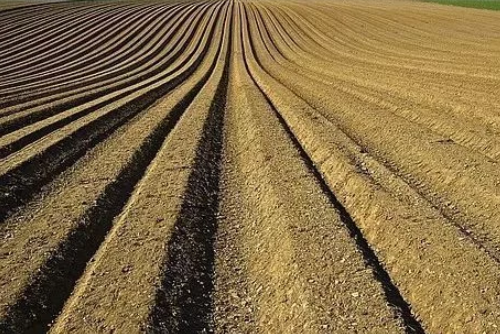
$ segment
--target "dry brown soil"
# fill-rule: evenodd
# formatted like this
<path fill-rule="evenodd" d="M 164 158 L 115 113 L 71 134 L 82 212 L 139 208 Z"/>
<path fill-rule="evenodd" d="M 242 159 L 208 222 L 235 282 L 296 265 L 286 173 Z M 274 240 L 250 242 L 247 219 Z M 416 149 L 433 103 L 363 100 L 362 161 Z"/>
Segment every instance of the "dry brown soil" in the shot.
<path fill-rule="evenodd" d="M 146 1 L 44 3 L 0 3 L 0 333 L 413 333 L 500 333 L 500 13 L 400 0 L 296 0 Z"/>

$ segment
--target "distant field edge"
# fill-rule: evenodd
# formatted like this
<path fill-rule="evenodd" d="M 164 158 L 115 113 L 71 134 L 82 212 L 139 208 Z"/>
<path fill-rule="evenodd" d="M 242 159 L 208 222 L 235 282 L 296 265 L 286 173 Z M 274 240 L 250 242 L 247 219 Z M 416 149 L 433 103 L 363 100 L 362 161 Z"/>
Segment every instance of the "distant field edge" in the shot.
<path fill-rule="evenodd" d="M 500 0 L 422 0 L 425 2 L 431 2 L 446 5 L 473 8 L 479 9 L 496 10 L 500 10 Z"/>

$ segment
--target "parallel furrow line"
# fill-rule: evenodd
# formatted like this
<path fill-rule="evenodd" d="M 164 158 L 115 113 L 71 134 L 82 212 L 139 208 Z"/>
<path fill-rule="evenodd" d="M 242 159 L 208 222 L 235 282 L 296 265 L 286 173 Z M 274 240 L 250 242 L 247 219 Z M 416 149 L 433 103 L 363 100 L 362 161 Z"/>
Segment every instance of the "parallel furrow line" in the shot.
<path fill-rule="evenodd" d="M 38 274 L 31 278 L 21 297 L 17 296 L 17 302 L 9 306 L 3 319 L 4 330 L 21 331 L 29 327 L 34 328 L 35 333 L 46 331 L 47 325 L 57 314 L 73 289 L 77 279 L 82 273 L 87 262 L 99 247 L 112 225 L 113 218 L 121 211 L 132 193 L 135 186 L 143 176 L 167 136 L 176 125 L 185 110 L 206 82 L 215 67 L 213 37 L 216 31 L 221 13 L 219 10 L 217 15 L 211 19 L 211 31 L 203 35 L 203 47 L 212 49 L 210 59 L 202 58 L 204 70 L 195 75 L 197 79 L 184 86 L 183 90 L 187 95 L 176 94 L 178 100 L 171 110 L 165 110 L 163 104 L 173 104 L 167 98 L 147 113 L 151 114 L 164 115 L 150 131 L 145 134 L 140 142 L 126 141 L 137 148 L 130 151 L 125 149 L 118 152 L 124 158 L 128 156 L 127 163 L 120 167 L 118 175 L 106 181 L 108 183 L 93 205 L 90 205 L 71 230 L 57 245 L 48 256 Z M 141 130 L 140 126 L 152 121 L 146 115 L 129 127 L 130 135 Z M 94 164 L 102 164 L 106 158 L 88 161 L 89 169 Z M 105 146 L 100 146 L 101 153 L 110 155 Z M 124 144 L 119 138 L 114 138 L 114 145 Z"/>

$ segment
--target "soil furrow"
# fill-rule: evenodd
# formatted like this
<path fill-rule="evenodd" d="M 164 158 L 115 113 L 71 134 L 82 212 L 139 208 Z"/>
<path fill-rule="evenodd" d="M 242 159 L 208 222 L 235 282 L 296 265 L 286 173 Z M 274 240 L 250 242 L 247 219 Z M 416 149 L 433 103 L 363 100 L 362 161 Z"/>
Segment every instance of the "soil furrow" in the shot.
<path fill-rule="evenodd" d="M 120 169 L 118 174 L 110 179 L 108 184 L 103 184 L 102 192 L 82 215 L 68 227 L 65 235 L 59 242 L 57 238 L 50 242 L 58 242 L 47 256 L 38 274 L 30 278 L 20 296 L 15 297 L 17 301 L 8 307 L 3 323 L 4 328 L 14 332 L 31 330 L 35 332 L 45 331 L 46 326 L 62 306 L 88 261 L 98 248 L 111 226 L 114 216 L 120 212 L 131 194 L 136 183 L 140 180 L 168 134 L 175 125 L 186 107 L 205 83 L 212 70 L 197 74 L 200 78 L 186 86 L 187 95 L 183 96 L 176 93 L 178 101 L 165 101 L 156 106 L 157 117 L 165 114 L 164 108 L 173 103 L 177 103 L 169 112 L 167 117 L 159 118 L 160 123 L 139 143 L 136 149 L 130 151 L 126 150 L 121 154 L 129 155 L 127 162 Z M 18 227 L 22 230 L 10 229 L 14 239 L 10 242 L 22 245 L 22 232 L 27 226 L 23 224 Z M 47 216 L 43 219 L 43 212 L 36 214 L 33 218 L 39 224 L 47 223 L 55 217 Z M 204 60 L 205 71 L 216 66 L 213 60 Z M 130 129 L 132 135 L 142 128 L 139 120 Z M 42 255 L 43 249 L 37 249 L 35 245 L 31 245 L 32 249 L 31 256 L 37 254 Z M 98 160 L 89 160 L 87 168 L 92 168 L 92 164 L 102 163 L 103 159 Z M 203 38 L 205 45 L 210 45 L 210 34 Z M 12 261 L 16 254 L 11 252 L 5 261 Z M 148 129 L 148 117 L 142 117 L 144 125 Z M 101 147 L 106 155 L 107 145 Z M 65 205 L 56 202 L 51 205 Z M 149 114 L 154 115 L 153 110 L 149 110 Z M 87 175 L 83 170 L 81 176 Z M 121 143 L 115 141 L 115 145 Z M 37 220 L 36 215 L 41 216 Z M 16 256 L 24 256 L 20 253 Z M 211 50 L 212 55 L 216 52 Z M 111 142 L 108 147 L 112 147 Z"/>
<path fill-rule="evenodd" d="M 215 101 L 210 103 L 214 97 L 223 71 L 226 46 L 222 50 L 214 72 L 172 132 L 151 164 L 148 170 L 122 214 L 117 220 L 112 231 L 94 260 L 88 267 L 75 293 L 66 306 L 65 310 L 54 327 L 53 332 L 76 332 L 89 326 L 103 332 L 115 330 L 133 333 L 141 331 L 154 332 L 166 327 L 148 321 L 149 313 L 159 297 L 155 297 L 161 287 L 162 268 L 161 263 L 165 251 L 172 256 L 172 250 L 165 246 L 185 224 L 179 225 L 181 219 L 185 222 L 186 206 L 193 210 L 193 202 L 199 202 L 201 198 L 196 199 L 189 189 L 193 187 L 200 189 L 200 184 L 190 183 L 201 153 L 200 139 L 202 132 L 212 125 L 208 116 L 211 109 L 214 116 L 222 111 Z M 109 315 L 109 304 L 133 304 L 136 312 L 133 317 L 117 314 Z M 102 285 L 101 279 L 109 279 L 110 274 L 117 285 L 111 290 Z M 130 243 L 126 253 L 112 251 L 119 249 L 114 246 L 121 243 L 125 240 Z M 121 292 L 135 293 L 136 298 L 131 299 Z M 149 221 L 153 224 L 145 230 L 143 221 Z M 105 319 L 101 319 L 100 314 L 104 311 L 109 316 Z M 204 241 L 197 238 L 194 242 L 203 245 Z M 127 308 L 112 308 L 119 313 Z M 200 293 L 196 289 L 190 292 L 196 298 L 196 293 Z M 165 322 L 176 321 L 164 318 L 159 320 Z M 139 292 L 136 288 L 139 284 L 143 287 Z M 144 246 L 149 250 L 144 253 Z M 173 322 L 169 326 L 176 327 Z M 197 322 L 196 317 L 191 323 Z M 115 291 L 121 291 L 118 296 Z M 190 293 L 188 289 L 183 293 Z"/>
<path fill-rule="evenodd" d="M 99 109 L 108 104 L 118 101 L 122 98 L 141 89 L 141 86 L 138 87 L 130 87 L 119 94 L 113 93 L 110 98 L 98 99 L 92 99 L 92 97 L 85 96 L 83 101 L 73 101 L 68 104 L 52 108 L 48 111 L 42 108 L 36 112 L 27 112 L 27 116 L 19 115 L 10 122 L 7 121 L 2 124 L 6 127 L 1 129 L 7 133 L 19 128 L 21 130 L 5 136 L 0 141 L 1 148 L 0 151 L 3 157 L 16 151 L 47 134 Z M 172 67 L 163 69 L 167 70 L 163 75 L 160 68 L 159 72 L 163 77 L 167 77 L 183 66 L 183 64 L 190 59 L 186 57 L 184 61 L 180 61 L 182 55 L 178 52 L 173 54 Z M 192 28 L 191 34 L 195 34 L 202 21 L 195 21 L 197 24 Z M 77 104 L 87 100 L 91 102 L 81 105 Z M 73 104 L 73 108 L 68 110 L 62 109 L 72 106 Z M 55 112 L 56 116 L 48 117 Z M 35 123 L 34 125 L 27 127 L 30 123 Z M 40 117 L 45 119 L 39 121 Z"/>
<path fill-rule="evenodd" d="M 103 67 L 107 67 L 108 71 L 115 71 L 118 65 L 122 67 L 129 63 L 134 63 L 138 55 L 132 56 L 134 51 L 144 49 L 157 33 L 177 21 L 171 18 L 184 8 L 179 6 L 168 6 L 158 9 L 151 9 L 141 16 L 137 15 L 133 17 L 133 25 L 120 21 L 121 29 L 114 29 L 112 34 L 105 31 L 100 37 L 87 45 L 81 43 L 69 53 L 64 53 L 57 57 L 51 58 L 50 62 L 35 67 L 29 70 L 28 75 L 16 71 L 14 81 L 5 81 L 12 86 L 10 94 L 18 91 L 22 92 L 23 88 L 30 88 L 37 89 L 38 94 L 42 93 L 44 88 L 56 87 L 62 83 L 71 84 L 70 79 L 78 75 L 82 77 L 99 74 Z M 2 95 L 9 94 L 9 85 L 2 85 Z M 38 79 L 34 82 L 29 80 L 34 78 Z M 181 11 L 187 15 L 189 11 Z M 21 85 L 24 80 L 25 84 Z M 169 22 L 168 26 L 165 22 Z"/>
<path fill-rule="evenodd" d="M 361 84 L 354 82 L 343 77 L 339 77 L 338 74 L 328 70 L 328 67 L 332 65 L 330 62 L 321 63 L 316 56 L 320 52 L 315 52 L 312 58 L 310 53 L 293 60 L 294 65 L 299 66 L 304 63 L 309 64 L 317 64 L 319 65 L 308 66 L 311 70 L 308 76 L 317 79 L 323 77 L 322 81 L 326 84 L 337 87 L 344 92 L 368 101 L 371 104 L 375 103 L 379 107 L 388 108 L 394 115 L 406 118 L 420 126 L 425 127 L 444 137 L 453 139 L 458 143 L 473 150 L 477 153 L 482 154 L 489 159 L 497 160 L 500 150 L 500 144 L 496 138 L 490 135 L 484 134 L 484 127 L 488 124 L 472 119 L 464 125 L 463 119 L 447 112 L 443 115 L 443 108 L 433 108 L 429 105 L 418 103 L 419 110 L 418 114 L 414 112 L 415 106 L 407 102 L 407 98 L 403 99 L 394 96 L 389 92 L 381 92 L 377 89 L 375 83 L 368 86 L 366 82 Z M 271 35 L 281 36 L 281 34 L 277 34 L 271 33 Z M 290 57 L 283 56 L 290 62 Z M 296 35 L 301 36 L 302 32 Z M 316 50 L 314 47 L 309 49 Z"/>
<path fill-rule="evenodd" d="M 198 29 L 203 20 L 200 20 L 202 12 L 199 12 L 194 21 L 186 25 L 186 20 L 180 21 L 178 26 L 170 34 L 166 36 L 165 44 L 161 44 L 156 47 L 156 52 L 150 56 L 157 58 L 149 59 L 150 64 L 143 65 L 128 74 L 125 69 L 118 77 L 111 76 L 111 79 L 105 80 L 86 87 L 84 82 L 81 89 L 72 90 L 33 102 L 36 108 L 25 109 L 26 105 L 15 106 L 3 112 L 7 115 L 2 120 L 2 130 L 4 134 L 47 117 L 51 116 L 70 108 L 79 106 L 87 102 L 107 97 L 105 96 L 111 94 L 111 101 L 113 101 L 113 92 L 116 100 L 116 92 L 128 92 L 143 82 L 151 81 L 151 76 L 156 75 L 160 75 L 167 76 L 183 65 L 179 60 L 179 56 L 185 54 L 186 46 L 191 46 L 194 42 L 189 40 Z M 179 33 L 187 31 L 187 36 Z M 168 57 L 160 58 L 167 53 Z M 36 104 L 41 104 L 37 108 Z M 14 114 L 9 117 L 8 114 Z"/>
<path fill-rule="evenodd" d="M 226 105 L 232 37 L 232 20 L 230 20 L 229 32 L 225 37 L 228 42 L 222 75 L 214 95 L 197 149 L 191 173 L 187 181 L 187 189 L 184 195 L 178 218 L 173 226 L 173 232 L 167 244 L 167 256 L 163 263 L 163 277 L 150 318 L 149 333 L 214 333 L 213 314 L 214 247 L 219 205 L 219 189 L 223 140 L 223 123 Z"/>
<path fill-rule="evenodd" d="M 110 1 L 10 0 L 0 3 L 0 332 L 9 334 L 118 333 L 304 333 L 308 334 L 387 333 L 498 333 L 500 293 L 500 103 L 497 98 L 500 85 L 500 12 L 404 0 L 116 0 Z"/>
<path fill-rule="evenodd" d="M 202 48 L 200 52 L 185 65 L 177 74 L 166 78 L 135 93 L 130 97 L 123 98 L 116 107 L 112 104 L 102 108 L 101 115 L 95 112 L 83 119 L 82 125 L 74 124 L 69 124 L 67 132 L 59 131 L 54 142 L 47 140 L 39 142 L 43 145 L 48 146 L 40 150 L 28 147 L 32 153 L 26 154 L 21 151 L 17 160 L 13 158 L 7 160 L 2 167 L 3 171 L 0 177 L 2 204 L 0 210 L 0 216 L 3 220 L 8 213 L 28 200 L 45 184 L 52 180 L 54 176 L 70 166 L 89 149 L 104 139 L 112 132 L 149 106 L 191 75 L 201 62 L 208 51 L 208 45 L 201 45 L 201 39 L 195 44 Z M 209 33 L 211 37 L 214 32 L 213 28 Z"/>
<path fill-rule="evenodd" d="M 44 83 L 52 74 L 52 79 L 56 81 L 58 67 L 67 68 L 69 63 L 74 62 L 75 59 L 81 59 L 84 54 L 86 58 L 93 52 L 103 48 L 113 36 L 126 36 L 126 31 L 129 30 L 132 23 L 145 22 L 140 20 L 148 15 L 150 20 L 154 19 L 153 14 L 160 15 L 161 11 L 148 8 L 141 10 L 134 8 L 129 8 L 116 14 L 104 18 L 106 24 L 95 23 L 91 26 L 83 29 L 90 31 L 86 34 L 79 34 L 73 37 L 71 43 L 66 43 L 58 41 L 58 48 L 50 47 L 51 53 L 33 58 L 27 63 L 16 64 L 11 74 L 2 76 L 1 92 L 3 97 L 10 93 L 14 93 L 20 91 L 24 88 L 35 88 Z M 113 34 L 109 34 L 108 31 L 113 31 Z M 96 49 L 96 45 L 100 47 Z M 107 54 L 103 53 L 103 57 Z M 32 81 L 36 78 L 35 82 Z"/>
<path fill-rule="evenodd" d="M 296 69 L 292 70 L 275 64 L 265 67 L 296 93 L 305 99 L 322 114 L 379 160 L 420 193 L 424 194 L 427 200 L 454 219 L 456 224 L 471 232 L 477 240 L 484 240 L 485 245 L 489 240 L 494 242 L 492 251 L 498 248 L 499 241 L 497 223 L 493 217 L 498 208 L 496 186 L 499 182 L 495 163 L 478 154 L 475 154 L 452 142 L 448 142 L 424 129 L 419 129 L 405 119 L 393 116 L 383 108 L 366 108 L 366 101 L 350 98 L 338 92 L 333 92 L 329 86 L 311 78 L 308 84 L 305 76 L 300 76 L 300 81 L 294 80 Z M 379 137 L 377 127 L 383 125 L 378 121 L 381 117 L 392 121 L 384 125 L 385 129 L 392 128 L 385 137 Z M 460 190 L 465 186 L 470 190 L 467 197 Z M 474 173 L 482 176 L 481 181 L 474 177 Z M 322 98 L 318 98 L 318 88 L 322 91 Z M 474 206 L 470 200 L 470 194 L 474 197 Z M 401 128 L 406 128 L 402 133 Z M 421 158 L 424 153 L 426 158 Z"/>
<path fill-rule="evenodd" d="M 59 27 L 43 27 L 37 31 L 43 34 L 34 39 L 32 35 L 28 35 L 25 39 L 17 37 L 12 41 L 12 45 L 6 45 L 7 50 L 2 65 L 1 75 L 8 75 L 18 67 L 22 65 L 25 61 L 29 61 L 29 57 L 34 55 L 35 50 L 39 50 L 41 57 L 45 51 L 54 47 L 59 40 L 54 36 L 61 36 L 61 41 L 65 41 L 65 36 L 71 33 L 74 28 L 76 33 L 80 32 L 88 25 L 90 25 L 96 21 L 104 22 L 106 15 L 110 15 L 117 14 L 121 9 L 112 7 L 109 8 L 97 8 L 90 11 L 82 9 L 81 13 L 71 11 L 71 15 L 66 15 L 63 19 L 59 20 Z M 78 28 L 68 26 L 68 21 L 75 24 L 82 23 L 82 26 Z"/>
<path fill-rule="evenodd" d="M 84 59 L 77 59 L 68 63 L 64 63 L 63 67 L 57 68 L 62 75 L 57 77 L 55 73 L 49 73 L 55 81 L 49 82 L 49 86 L 44 89 L 35 89 L 27 92 L 26 88 L 20 87 L 18 92 L 8 93 L 2 104 L 6 105 L 14 103 L 19 104 L 2 113 L 6 115 L 12 114 L 15 110 L 22 110 L 45 101 L 55 101 L 61 93 L 66 92 L 65 96 L 78 93 L 77 88 L 86 88 L 105 86 L 107 79 L 117 77 L 127 72 L 127 67 L 137 62 L 138 67 L 150 61 L 161 53 L 152 51 L 168 47 L 171 42 L 185 22 L 185 18 L 179 21 L 179 10 L 173 10 L 162 17 L 160 21 L 149 22 L 154 28 L 151 35 L 147 30 L 137 35 L 122 36 L 110 34 L 109 37 L 113 36 L 121 40 L 117 50 L 102 42 L 96 50 L 85 55 Z M 126 59 L 134 49 L 141 51 L 133 57 Z M 97 60 L 98 53 L 102 53 L 103 58 Z M 155 29 L 161 29 L 162 33 L 155 34 Z M 184 16 L 188 15 L 189 11 L 184 11 Z M 118 58 L 115 53 L 123 53 Z M 74 82 L 79 77 L 82 82 Z M 172 21 L 165 25 L 170 19 L 173 15 Z M 135 49 L 136 45 L 143 48 Z M 136 68 L 131 72 L 137 72 Z M 108 70 L 103 72 L 104 67 Z M 174 29 L 170 29 L 173 24 Z M 111 57 L 114 53 L 115 57 Z"/>
<path fill-rule="evenodd" d="M 388 304 L 392 306 L 399 317 L 403 320 L 407 333 L 425 333 L 421 325 L 411 312 L 410 307 L 404 299 L 386 271 L 381 264 L 375 253 L 366 240 L 361 231 L 345 208 L 339 201 L 323 179 L 323 177 L 292 131 L 275 106 L 252 76 L 253 83 L 257 86 L 281 124 L 290 138 L 294 146 L 300 154 L 301 158 L 311 174 L 315 177 L 323 192 L 330 202 L 333 204 L 340 214 L 341 220 L 348 230 L 350 235 L 354 240 L 366 263 L 371 269 L 377 281 L 379 281 L 384 291 Z M 245 39 L 251 41 L 247 47 L 253 48 L 252 39 Z M 245 59 L 245 66 L 249 72 L 248 64 Z M 252 52 L 253 54 L 253 50 L 245 53 Z"/>
<path fill-rule="evenodd" d="M 85 9 L 80 6 L 76 6 L 75 8 L 71 8 L 59 6 L 47 5 L 42 5 L 43 9 L 47 10 L 48 14 L 46 17 L 41 17 L 37 20 L 33 20 L 30 22 L 24 22 L 22 14 L 17 14 L 22 16 L 15 23 L 12 29 L 6 29 L 6 31 L 11 33 L 4 37 L 0 45 L 4 47 L 11 45 L 15 45 L 14 36 L 26 41 L 26 37 L 37 31 L 37 29 L 45 25 L 48 21 L 52 21 L 56 26 L 68 12 L 73 12 L 77 13 L 81 11 L 85 11 Z M 30 14 L 34 15 L 33 8 L 30 9 Z M 40 31 L 43 35 L 46 29 Z M 55 26 L 46 26 L 46 28 L 51 28 Z"/>
<path fill-rule="evenodd" d="M 425 330 L 441 332 L 463 330 L 467 327 L 472 331 L 494 332 L 496 315 L 491 303 L 499 295 L 491 289 L 487 292 L 480 287 L 486 286 L 494 290 L 498 289 L 498 267 L 494 261 L 461 236 L 455 228 L 445 224 L 438 216 L 431 216 L 429 211 L 417 211 L 423 209 L 405 204 L 388 193 L 371 178 L 369 171 L 365 172 L 356 162 L 348 159 L 335 139 L 333 128 L 325 124 L 325 130 L 321 131 L 322 118 L 303 101 L 266 74 L 257 70 L 256 63 L 249 63 L 249 67 L 261 87 L 278 107 L 288 124 L 319 169 L 328 185 L 332 189 L 360 227 L 367 241 L 374 247 L 395 283 L 412 305 L 412 309 L 422 320 Z M 430 306 L 437 302 L 435 297 L 439 290 L 439 312 Z M 476 285 L 463 285 L 470 279 L 475 282 L 482 281 Z M 478 311 L 473 311 L 477 306 L 482 310 L 479 315 Z M 471 265 L 464 267 L 463 262 Z"/>

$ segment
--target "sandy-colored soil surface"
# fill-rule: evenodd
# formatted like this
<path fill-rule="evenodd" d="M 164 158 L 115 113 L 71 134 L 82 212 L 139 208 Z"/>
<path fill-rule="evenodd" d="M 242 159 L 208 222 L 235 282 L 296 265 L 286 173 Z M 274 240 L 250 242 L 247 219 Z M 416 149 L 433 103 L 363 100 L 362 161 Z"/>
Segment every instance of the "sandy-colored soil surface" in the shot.
<path fill-rule="evenodd" d="M 0 333 L 500 333 L 500 309 L 500 13 L 408 1 L 342 0 L 148 1 L 24 4 L 5 2 L 0 9 Z"/>

